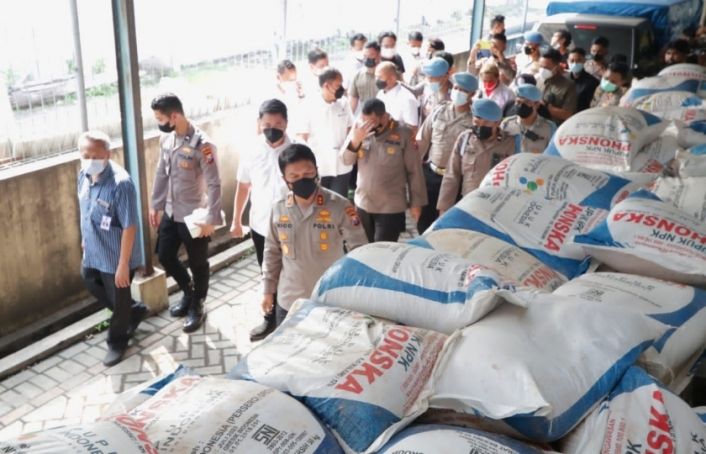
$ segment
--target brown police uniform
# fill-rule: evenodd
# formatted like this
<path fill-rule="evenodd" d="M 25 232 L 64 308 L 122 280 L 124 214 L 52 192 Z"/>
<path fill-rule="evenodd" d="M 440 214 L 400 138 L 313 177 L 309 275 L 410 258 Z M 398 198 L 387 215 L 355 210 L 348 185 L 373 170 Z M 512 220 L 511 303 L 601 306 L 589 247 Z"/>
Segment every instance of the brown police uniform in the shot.
<path fill-rule="evenodd" d="M 522 124 L 519 116 L 515 115 L 507 118 L 501 123 L 501 129 L 507 134 L 513 137 L 515 141 L 515 153 L 528 152 L 537 154 L 543 153 L 550 141 L 556 129 L 556 125 L 552 121 L 538 115 L 535 119 L 534 123 L 528 127 Z"/>
<path fill-rule="evenodd" d="M 277 302 L 284 310 L 288 310 L 297 298 L 309 298 L 318 279 L 333 263 L 344 255 L 344 239 L 349 251 L 368 242 L 355 209 L 348 200 L 329 190 L 319 186 L 313 204 L 303 210 L 296 204 L 292 193 L 274 204 L 271 217 L 270 230 L 266 238 L 263 265 L 264 293 L 277 294 Z"/>
<path fill-rule="evenodd" d="M 543 96 L 543 100 L 546 105 L 550 105 L 554 107 L 564 109 L 568 111 L 572 114 L 576 112 L 578 99 L 577 91 L 575 83 L 562 75 L 557 75 L 544 82 Z M 552 119 L 557 125 L 562 124 L 560 120 L 553 118 Z"/>
<path fill-rule="evenodd" d="M 437 209 L 443 211 L 447 210 L 455 204 L 460 190 L 462 196 L 477 188 L 489 170 L 501 161 L 514 153 L 515 149 L 514 139 L 501 131 L 497 138 L 491 141 L 481 142 L 472 131 L 466 131 L 461 134 L 455 144 L 444 175 L 437 205 Z"/>
<path fill-rule="evenodd" d="M 424 167 L 424 172 L 428 203 L 423 209 L 417 225 L 418 231 L 422 234 L 438 216 L 438 212 L 436 208 L 442 181 L 445 169 L 457 138 L 461 133 L 470 129 L 473 125 L 471 112 L 458 112 L 452 103 L 447 103 L 437 108 L 423 123 L 417 135 L 417 140 L 420 154 L 427 157 Z"/>

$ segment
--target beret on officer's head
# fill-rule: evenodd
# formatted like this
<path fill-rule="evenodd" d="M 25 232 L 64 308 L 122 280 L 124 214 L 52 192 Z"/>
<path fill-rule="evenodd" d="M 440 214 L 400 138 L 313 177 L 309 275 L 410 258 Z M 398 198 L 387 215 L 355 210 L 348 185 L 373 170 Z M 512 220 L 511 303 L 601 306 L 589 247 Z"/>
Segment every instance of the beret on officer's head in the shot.
<path fill-rule="evenodd" d="M 540 101 L 542 97 L 541 91 L 535 85 L 529 84 L 521 84 L 516 87 L 515 93 L 517 97 L 521 97 L 533 102 Z"/>
<path fill-rule="evenodd" d="M 527 31 L 524 35 L 524 39 L 528 42 L 534 44 L 542 44 L 544 41 L 542 34 L 536 31 Z"/>
<path fill-rule="evenodd" d="M 472 110 L 473 116 L 486 120 L 496 122 L 502 120 L 502 111 L 496 102 L 489 99 L 478 99 L 473 102 L 472 106 Z"/>
<path fill-rule="evenodd" d="M 453 74 L 452 79 L 453 83 L 466 90 L 470 92 L 476 91 L 478 88 L 478 81 L 476 77 L 471 74 L 467 72 L 460 72 Z"/>
<path fill-rule="evenodd" d="M 423 69 L 423 73 L 428 76 L 433 77 L 440 77 L 448 73 L 449 67 L 448 62 L 444 59 L 440 57 L 435 57 L 430 60 L 424 64 Z"/>

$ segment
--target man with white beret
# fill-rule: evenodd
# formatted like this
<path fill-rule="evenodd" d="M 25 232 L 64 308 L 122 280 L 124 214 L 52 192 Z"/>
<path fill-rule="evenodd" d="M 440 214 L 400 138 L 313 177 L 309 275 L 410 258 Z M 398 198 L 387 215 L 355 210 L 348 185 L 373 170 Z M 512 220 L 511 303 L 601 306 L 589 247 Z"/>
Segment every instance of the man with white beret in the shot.
<path fill-rule="evenodd" d="M 454 145 L 459 135 L 473 126 L 473 118 L 471 112 L 472 99 L 478 87 L 478 79 L 468 72 L 455 73 L 451 78 L 453 85 L 451 92 L 451 102 L 439 106 L 426 118 L 417 135 L 417 141 L 420 153 L 425 156 L 424 167 L 428 204 L 422 208 L 422 213 L 417 224 L 418 231 L 422 233 L 438 218 L 438 212 L 436 206 L 443 177 Z"/>
<path fill-rule="evenodd" d="M 471 129 L 462 133 L 458 138 L 453 148 L 441 185 L 437 208 L 441 215 L 457 202 L 459 195 L 463 196 L 477 188 L 489 170 L 501 161 L 515 152 L 514 139 L 503 132 L 500 128 L 502 117 L 501 109 L 495 102 L 488 99 L 479 99 L 474 101 L 472 105 L 473 125 Z"/>
<path fill-rule="evenodd" d="M 515 146 L 515 152 L 543 153 L 550 141 L 556 129 L 556 125 L 551 121 L 539 115 L 538 110 L 541 104 L 542 93 L 536 86 L 529 84 L 521 84 L 515 88 L 516 98 L 516 114 L 505 119 L 501 124 L 501 130 L 514 138 Z"/>

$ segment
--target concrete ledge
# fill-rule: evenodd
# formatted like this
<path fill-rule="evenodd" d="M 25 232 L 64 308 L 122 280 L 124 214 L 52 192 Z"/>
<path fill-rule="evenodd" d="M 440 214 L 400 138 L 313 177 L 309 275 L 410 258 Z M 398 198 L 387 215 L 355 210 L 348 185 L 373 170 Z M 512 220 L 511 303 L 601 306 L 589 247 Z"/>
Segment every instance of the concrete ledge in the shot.
<path fill-rule="evenodd" d="M 1 359 L 0 360 L 0 380 L 14 374 L 86 337 L 101 322 L 109 320 L 111 312 L 105 308 L 53 334 Z M 212 274 L 225 268 L 247 255 L 254 243 L 249 239 L 235 246 L 213 256 L 209 258 L 211 264 L 210 269 Z M 173 278 L 167 278 L 168 293 L 173 293 L 179 289 Z"/>

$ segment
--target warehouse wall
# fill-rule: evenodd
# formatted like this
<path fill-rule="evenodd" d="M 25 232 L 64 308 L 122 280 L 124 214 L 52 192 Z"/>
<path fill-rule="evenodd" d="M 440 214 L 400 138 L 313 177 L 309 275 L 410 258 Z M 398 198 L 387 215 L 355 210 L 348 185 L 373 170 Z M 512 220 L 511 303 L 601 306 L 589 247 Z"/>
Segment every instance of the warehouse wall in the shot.
<path fill-rule="evenodd" d="M 79 276 L 81 257 L 78 202 L 76 191 L 76 181 L 79 164 L 78 151 L 0 172 L 0 229 L 2 241 L 0 248 L 0 321 L 0 337 L 5 336 L 68 307 L 87 296 Z M 248 108 L 228 111 L 199 125 L 207 132 L 218 147 L 219 166 L 222 183 L 224 208 L 229 221 L 232 213 L 239 140 L 233 132 L 244 130 L 243 125 L 254 124 L 253 110 Z M 154 134 L 145 140 L 147 177 L 150 194 L 158 156 L 158 136 Z M 222 229 L 213 243 L 214 248 L 221 240 L 230 241 L 227 229 Z M 122 148 L 116 148 L 114 159 L 122 164 Z M 156 234 L 152 231 L 153 242 Z"/>

